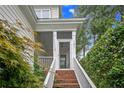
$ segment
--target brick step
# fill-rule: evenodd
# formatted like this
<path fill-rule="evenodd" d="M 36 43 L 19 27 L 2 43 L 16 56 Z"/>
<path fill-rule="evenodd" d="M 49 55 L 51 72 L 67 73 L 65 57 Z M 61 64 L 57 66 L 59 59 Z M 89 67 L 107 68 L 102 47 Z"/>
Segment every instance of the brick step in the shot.
<path fill-rule="evenodd" d="M 79 84 L 77 83 L 56 83 L 54 86 L 54 88 L 79 88 Z"/>
<path fill-rule="evenodd" d="M 63 74 L 56 73 L 56 75 L 60 76 L 58 75 L 62 76 L 60 75 L 67 75 L 65 76 L 69 75 L 67 76 L 73 76 L 75 74 L 73 73 L 70 74 L 66 73 L 61 73 Z"/>
<path fill-rule="evenodd" d="M 56 73 L 59 74 L 66 74 L 64 73 L 69 74 L 73 74 L 75 72 L 72 70 L 57 70 Z"/>
<path fill-rule="evenodd" d="M 57 70 L 56 73 L 56 79 L 76 79 L 76 78 L 75 74 L 73 70 Z"/>
<path fill-rule="evenodd" d="M 75 79 L 59 79 L 55 80 L 55 83 L 77 83 L 79 82 Z"/>
<path fill-rule="evenodd" d="M 55 75 L 55 79 L 53 87 L 56 88 L 79 88 L 79 85 L 77 79 L 73 70 L 57 70 Z"/>
<path fill-rule="evenodd" d="M 76 79 L 76 76 L 74 75 L 61 75 L 63 76 L 59 75 L 56 75 L 56 79 Z"/>

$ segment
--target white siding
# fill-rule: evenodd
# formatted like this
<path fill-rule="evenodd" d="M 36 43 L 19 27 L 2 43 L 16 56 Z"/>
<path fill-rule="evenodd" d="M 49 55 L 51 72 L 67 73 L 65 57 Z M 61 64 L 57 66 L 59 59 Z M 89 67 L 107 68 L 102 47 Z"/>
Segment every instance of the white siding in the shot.
<path fill-rule="evenodd" d="M 25 17 L 20 10 L 18 6 L 12 6 L 6 5 L 8 6 L 0 6 L 0 17 L 1 19 L 5 19 L 6 20 L 12 24 L 15 24 L 18 19 L 23 25 L 23 28 L 26 30 L 22 31 L 21 30 L 21 34 L 20 32 L 21 35 L 23 31 L 23 36 L 24 35 L 25 35 L 32 39 L 33 39 L 33 36 L 31 32 L 30 31 L 32 31 L 32 29 L 30 25 Z M 29 31 L 27 30 L 31 30 Z"/>
<path fill-rule="evenodd" d="M 34 40 L 33 30 L 32 30 L 31 26 L 24 15 L 23 14 L 19 8 L 20 7 L 13 5 L 15 6 L 9 5 L 4 5 L 6 6 L 1 5 L 0 8 L 0 19 L 3 19 L 8 21 L 9 23 L 14 25 L 14 23 L 15 25 L 18 19 L 23 25 L 23 28 L 25 29 L 18 29 L 21 30 L 17 33 L 19 34 L 27 37 L 31 39 L 32 40 Z M 32 57 L 34 53 L 32 49 L 31 55 L 32 53 Z M 31 59 L 28 60 L 33 61 Z M 30 62 L 31 64 L 33 63 L 31 62 Z"/>

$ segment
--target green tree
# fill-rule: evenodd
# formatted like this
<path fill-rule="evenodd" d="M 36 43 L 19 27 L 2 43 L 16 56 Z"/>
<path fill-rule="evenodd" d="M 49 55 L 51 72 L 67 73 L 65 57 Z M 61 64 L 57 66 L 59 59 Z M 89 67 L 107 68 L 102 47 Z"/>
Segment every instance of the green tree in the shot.
<path fill-rule="evenodd" d="M 85 57 L 86 51 L 86 46 L 88 43 L 88 38 L 86 34 L 87 34 L 84 29 L 85 26 L 84 25 L 79 28 L 79 33 L 78 31 L 76 38 L 77 36 L 76 40 L 77 38 L 76 42 L 77 40 L 77 45 L 76 43 L 77 47 L 77 53 L 81 51 L 83 48 L 83 57 Z"/>
<path fill-rule="evenodd" d="M 88 40 L 86 40 L 87 42 L 92 39 L 93 39 L 93 44 L 95 44 L 96 40 L 100 38 L 102 34 L 103 35 L 105 33 L 108 28 L 112 26 L 112 23 L 114 19 L 115 14 L 117 11 L 121 11 L 122 14 L 124 12 L 120 10 L 124 9 L 123 8 L 123 6 L 108 6 L 104 5 L 100 6 L 94 5 L 96 6 L 83 5 L 85 6 L 80 6 L 77 10 L 78 12 L 77 13 L 78 17 L 82 17 L 86 19 L 83 25 L 77 33 L 78 35 L 77 40 L 78 40 L 77 42 L 82 40 L 82 37 L 88 37 Z M 83 34 L 84 32 L 87 33 L 89 34 L 80 35 L 78 34 L 82 34 L 81 32 L 83 28 Z M 82 41 L 83 44 L 82 45 L 86 45 L 86 43 Z M 89 36 L 83 36 L 85 35 L 91 35 Z M 79 46 L 78 44 L 82 44 L 81 43 L 77 43 L 77 44 Z M 80 48 L 81 51 L 81 49 L 80 47 L 78 50 L 78 52 Z M 85 42 L 85 39 L 84 40 Z"/>
<path fill-rule="evenodd" d="M 109 22 L 111 18 L 112 19 L 114 17 L 115 11 L 114 9 L 116 8 L 112 6 L 99 6 L 95 5 L 97 6 L 81 6 L 80 9 L 80 16 L 82 17 L 86 17 L 89 22 L 90 25 L 86 27 L 90 27 L 89 28 L 93 35 L 97 35 L 96 34 L 100 35 L 105 32 L 107 28 L 112 24 Z"/>
<path fill-rule="evenodd" d="M 124 30 L 124 22 L 116 23 L 116 27 L 114 30 L 112 27 L 107 30 L 104 35 L 101 36 L 101 37 L 90 51 L 84 59 L 82 59 L 81 63 L 83 67 L 84 67 L 86 71 L 89 75 L 97 87 L 124 87 L 124 50 L 124 36 L 123 38 Z"/>

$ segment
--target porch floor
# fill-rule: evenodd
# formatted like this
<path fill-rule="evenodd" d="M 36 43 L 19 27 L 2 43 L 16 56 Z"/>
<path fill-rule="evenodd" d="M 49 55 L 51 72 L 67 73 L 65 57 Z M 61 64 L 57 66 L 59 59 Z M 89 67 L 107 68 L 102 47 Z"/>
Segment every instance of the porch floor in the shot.
<path fill-rule="evenodd" d="M 74 72 L 74 70 L 56 70 L 55 78 L 53 87 L 56 88 L 79 88 L 80 87 Z"/>

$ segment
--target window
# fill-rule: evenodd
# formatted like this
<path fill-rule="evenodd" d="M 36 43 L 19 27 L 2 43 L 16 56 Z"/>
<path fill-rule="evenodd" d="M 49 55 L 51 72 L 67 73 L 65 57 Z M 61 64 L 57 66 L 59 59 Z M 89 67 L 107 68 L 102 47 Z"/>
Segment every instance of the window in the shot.
<path fill-rule="evenodd" d="M 72 39 L 72 32 L 71 31 L 67 32 L 63 31 L 61 32 L 57 32 L 57 39 Z"/>
<path fill-rule="evenodd" d="M 51 18 L 50 9 L 35 9 L 35 11 L 37 18 Z"/>
<path fill-rule="evenodd" d="M 35 9 L 35 11 L 37 18 L 41 18 L 41 9 Z"/>
<path fill-rule="evenodd" d="M 43 9 L 42 12 L 42 18 L 50 18 L 50 9 Z"/>

